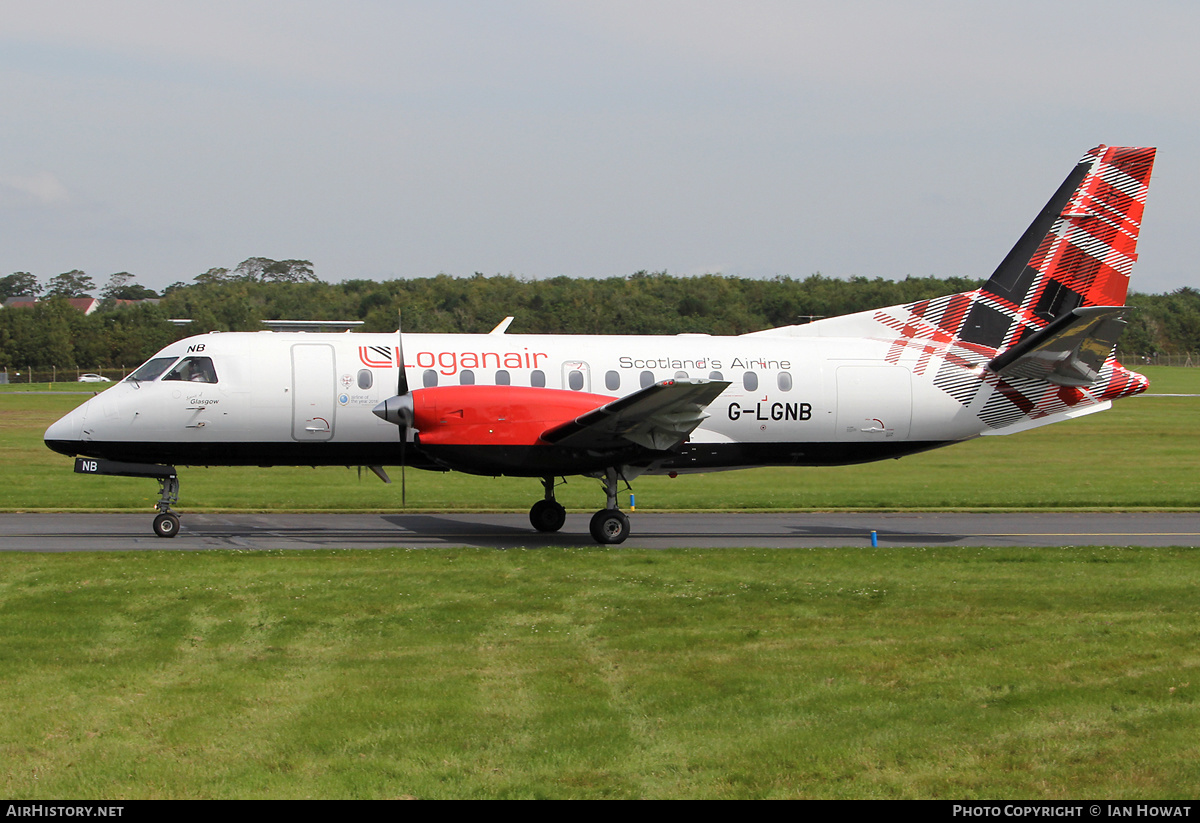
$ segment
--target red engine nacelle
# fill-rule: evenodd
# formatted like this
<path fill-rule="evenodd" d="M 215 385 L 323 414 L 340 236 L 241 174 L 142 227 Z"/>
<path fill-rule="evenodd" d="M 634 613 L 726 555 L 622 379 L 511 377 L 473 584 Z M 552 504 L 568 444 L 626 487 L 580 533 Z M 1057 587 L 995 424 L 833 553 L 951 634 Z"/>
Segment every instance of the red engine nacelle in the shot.
<path fill-rule="evenodd" d="M 552 427 L 572 420 L 615 399 L 614 397 L 567 390 L 512 386 L 480 386 L 451 386 L 417 389 L 413 391 L 413 423 L 422 445 L 537 445 L 541 434 Z"/>

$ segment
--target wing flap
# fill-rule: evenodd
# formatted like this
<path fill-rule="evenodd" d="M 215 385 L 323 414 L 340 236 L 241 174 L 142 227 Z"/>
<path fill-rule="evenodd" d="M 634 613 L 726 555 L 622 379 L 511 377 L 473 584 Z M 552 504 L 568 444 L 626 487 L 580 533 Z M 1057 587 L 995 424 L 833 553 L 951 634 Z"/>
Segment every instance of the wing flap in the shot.
<path fill-rule="evenodd" d="M 696 379 L 674 379 L 659 382 L 586 413 L 573 420 L 548 429 L 539 437 L 543 442 L 558 446 L 578 448 L 595 448 L 618 447 L 630 442 L 655 451 L 667 451 L 681 444 L 708 415 L 704 409 L 731 384 L 727 381 Z"/>

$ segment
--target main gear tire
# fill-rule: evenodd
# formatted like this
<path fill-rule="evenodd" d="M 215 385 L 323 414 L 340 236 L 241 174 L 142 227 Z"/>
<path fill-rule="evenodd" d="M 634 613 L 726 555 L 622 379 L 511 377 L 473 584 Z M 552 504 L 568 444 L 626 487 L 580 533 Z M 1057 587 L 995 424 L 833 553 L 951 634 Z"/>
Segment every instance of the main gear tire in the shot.
<path fill-rule="evenodd" d="M 595 513 L 590 522 L 590 533 L 597 543 L 608 545 L 623 543 L 630 534 L 630 525 L 628 517 L 618 509 L 605 509 Z"/>
<path fill-rule="evenodd" d="M 557 532 L 565 525 L 566 514 L 565 507 L 551 499 L 542 499 L 534 504 L 529 513 L 530 521 L 534 528 L 540 532 Z"/>

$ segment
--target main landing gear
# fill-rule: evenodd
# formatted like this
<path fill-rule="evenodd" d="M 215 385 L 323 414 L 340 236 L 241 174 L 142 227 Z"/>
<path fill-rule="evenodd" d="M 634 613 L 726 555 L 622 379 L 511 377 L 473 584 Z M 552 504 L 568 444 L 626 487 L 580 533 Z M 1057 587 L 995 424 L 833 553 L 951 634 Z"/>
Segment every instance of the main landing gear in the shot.
<path fill-rule="evenodd" d="M 606 496 L 606 508 L 595 513 L 591 519 L 589 529 L 594 540 L 601 544 L 620 544 L 629 536 L 630 526 L 628 517 L 618 509 L 617 498 L 619 476 L 616 468 L 608 468 L 602 480 Z"/>
<path fill-rule="evenodd" d="M 601 544 L 618 544 L 622 542 L 628 537 L 630 529 L 629 518 L 622 512 L 615 508 L 609 508 L 595 513 L 591 519 L 589 529 L 594 540 Z"/>
<path fill-rule="evenodd" d="M 617 495 L 619 475 L 615 468 L 607 469 L 602 480 L 606 495 L 606 508 L 595 513 L 591 519 L 589 529 L 594 540 L 601 544 L 619 544 L 629 536 L 630 530 L 629 518 L 617 508 Z M 529 514 L 530 522 L 539 532 L 558 532 L 565 523 L 566 509 L 554 498 L 554 477 L 543 477 L 542 481 L 546 496 L 533 505 Z"/>
<path fill-rule="evenodd" d="M 566 514 L 565 508 L 557 502 L 554 496 L 554 477 L 543 477 L 542 481 L 545 491 L 545 497 L 534 504 L 529 513 L 531 523 L 539 532 L 556 532 L 561 529 L 565 522 Z"/>

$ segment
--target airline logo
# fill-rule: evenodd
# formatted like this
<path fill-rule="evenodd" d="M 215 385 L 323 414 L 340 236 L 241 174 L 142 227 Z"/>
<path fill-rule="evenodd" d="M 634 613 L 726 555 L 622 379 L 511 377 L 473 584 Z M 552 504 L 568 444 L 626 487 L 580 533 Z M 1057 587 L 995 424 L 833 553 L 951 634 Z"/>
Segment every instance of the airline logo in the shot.
<path fill-rule="evenodd" d="M 371 368 L 391 368 L 399 359 L 398 352 L 394 357 L 393 348 L 384 346 L 358 346 L 358 355 L 361 363 Z"/>

